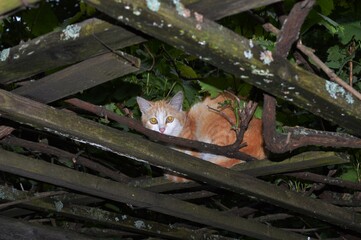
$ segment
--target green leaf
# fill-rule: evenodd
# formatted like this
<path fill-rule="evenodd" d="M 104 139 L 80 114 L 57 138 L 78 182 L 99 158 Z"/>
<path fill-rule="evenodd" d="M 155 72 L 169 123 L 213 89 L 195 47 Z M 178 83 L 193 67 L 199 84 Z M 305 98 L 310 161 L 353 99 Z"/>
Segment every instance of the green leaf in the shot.
<path fill-rule="evenodd" d="M 354 182 L 358 182 L 358 180 L 357 171 L 353 168 L 349 168 L 351 169 L 348 169 L 343 173 L 342 174 L 340 177 L 342 180 L 346 180 Z"/>
<path fill-rule="evenodd" d="M 331 14 L 331 13 L 334 9 L 334 5 L 333 0 L 317 0 L 317 4 L 320 6 L 322 14 L 323 14 L 327 16 Z"/>
<path fill-rule="evenodd" d="M 50 32 L 59 25 L 59 23 L 58 19 L 54 13 L 53 10 L 48 3 L 42 3 L 38 8 L 34 8 L 28 11 L 25 11 L 22 15 L 23 20 L 27 25 L 30 29 L 32 34 L 35 36 L 39 36 L 44 34 Z"/>
<path fill-rule="evenodd" d="M 351 22 L 341 25 L 344 27 L 344 31 L 340 34 L 339 35 L 341 42 L 341 43 L 345 45 L 351 41 L 353 37 L 356 41 L 361 41 L 361 22 L 359 21 L 354 21 L 356 22 Z"/>
<path fill-rule="evenodd" d="M 198 81 L 199 84 L 201 88 L 201 92 L 200 90 L 201 94 L 202 92 L 206 92 L 210 94 L 211 98 L 214 98 L 218 96 L 222 91 L 222 90 L 216 87 L 201 81 Z"/>
<path fill-rule="evenodd" d="M 190 79 L 194 79 L 198 78 L 197 74 L 192 68 L 185 64 L 181 62 L 177 62 L 176 66 L 178 70 L 180 73 L 181 77 L 187 78 Z"/>
<path fill-rule="evenodd" d="M 259 106 L 258 106 L 255 111 L 254 113 L 254 117 L 260 119 L 262 118 L 263 108 Z"/>

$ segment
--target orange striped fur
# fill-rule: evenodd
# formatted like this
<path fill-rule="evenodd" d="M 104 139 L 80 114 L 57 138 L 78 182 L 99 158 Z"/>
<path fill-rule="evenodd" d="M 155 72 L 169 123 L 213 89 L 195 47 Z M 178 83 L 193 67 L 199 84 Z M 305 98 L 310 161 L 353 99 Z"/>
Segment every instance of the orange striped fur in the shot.
<path fill-rule="evenodd" d="M 140 97 L 136 98 L 142 114 L 142 122 L 145 127 L 166 134 L 223 146 L 233 144 L 236 139 L 236 133 L 231 128 L 231 123 L 225 118 L 224 114 L 235 123 L 235 116 L 233 110 L 229 107 L 222 110 L 223 115 L 211 109 L 219 109 L 219 104 L 228 99 L 223 93 L 214 99 L 208 97 L 203 101 L 192 106 L 188 112 L 182 111 L 183 96 L 183 92 L 178 92 L 174 97 L 169 100 L 162 100 L 154 102 L 146 100 Z M 248 145 L 240 149 L 240 151 L 248 154 L 258 159 L 265 159 L 265 154 L 263 146 L 262 129 L 262 120 L 253 118 L 249 124 L 247 130 L 244 135 L 244 141 Z M 237 159 L 233 159 L 222 156 L 206 153 L 200 153 L 184 150 L 179 150 L 192 155 L 219 165 L 223 167 L 230 168 L 237 164 L 243 162 Z M 165 174 L 166 178 L 174 182 L 186 182 L 190 180 L 181 177 Z"/>

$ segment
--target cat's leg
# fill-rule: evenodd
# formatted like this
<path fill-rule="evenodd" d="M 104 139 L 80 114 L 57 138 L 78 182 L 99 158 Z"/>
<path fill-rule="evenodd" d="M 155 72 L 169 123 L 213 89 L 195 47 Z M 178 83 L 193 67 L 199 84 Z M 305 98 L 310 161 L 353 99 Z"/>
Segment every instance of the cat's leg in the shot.
<path fill-rule="evenodd" d="M 207 153 L 202 153 L 200 156 L 201 159 L 208 161 L 226 168 L 230 168 L 240 163 L 244 163 L 241 160 L 232 158 L 228 158 L 224 156 L 211 154 Z"/>
<path fill-rule="evenodd" d="M 191 182 L 193 181 L 182 177 L 181 177 L 174 175 L 168 174 L 164 174 L 164 177 L 168 180 L 172 182 L 181 183 Z M 187 150 L 175 148 L 173 148 L 173 149 L 195 157 L 199 157 L 199 153 L 194 151 Z"/>

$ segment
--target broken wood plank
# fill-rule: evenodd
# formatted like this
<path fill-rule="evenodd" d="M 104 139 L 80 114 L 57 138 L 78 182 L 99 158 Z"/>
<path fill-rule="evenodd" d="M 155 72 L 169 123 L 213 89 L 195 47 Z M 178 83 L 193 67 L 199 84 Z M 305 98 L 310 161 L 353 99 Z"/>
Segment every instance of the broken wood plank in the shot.
<path fill-rule="evenodd" d="M 276 2 L 280 2 L 281 0 L 241 0 L 243 1 L 235 0 L 221 0 L 223 1 L 215 0 L 187 0 L 182 2 L 186 7 L 198 12 L 202 14 L 208 18 L 214 20 L 218 20 L 224 17 L 233 15 L 242 12 L 252 9 L 262 7 Z"/>
<path fill-rule="evenodd" d="M 360 135 L 359 127 L 361 123 L 361 112 L 359 108 L 361 101 L 353 97 L 337 84 L 323 79 L 318 76 L 293 65 L 285 59 L 281 58 L 272 59 L 270 53 L 257 46 L 253 42 L 206 18 L 202 17 L 178 4 L 163 1 L 153 5 L 141 0 L 125 0 L 120 3 L 115 0 L 87 0 L 85 1 L 108 15 L 126 24 L 193 55 L 241 78 L 251 84 L 328 120 L 338 124 L 356 135 Z"/>
<path fill-rule="evenodd" d="M 171 226 L 140 218 L 136 218 L 126 214 L 115 213 L 92 207 L 78 205 L 71 200 L 77 197 L 69 193 L 56 197 L 52 197 L 50 201 L 46 199 L 31 199 L 37 196 L 37 194 L 24 191 L 20 191 L 13 188 L 2 186 L 0 184 L 0 193 L 3 195 L 2 200 L 6 201 L 23 200 L 29 200 L 21 203 L 21 206 L 27 209 L 46 212 L 51 212 L 75 219 L 80 219 L 84 221 L 93 222 L 111 227 L 118 228 L 135 233 L 142 234 L 148 236 L 154 236 L 175 239 L 207 239 L 212 238 L 212 235 L 197 231 L 170 225 Z M 65 205 L 60 209 L 57 208 L 54 202 L 61 202 Z"/>
<path fill-rule="evenodd" d="M 119 55 L 112 53 L 108 53 L 88 59 L 84 61 L 54 73 L 43 78 L 13 90 L 14 93 L 25 96 L 43 103 L 49 103 L 60 99 L 67 96 L 72 95 L 108 81 L 125 75 L 139 70 L 140 60 L 130 55 L 118 51 Z"/>
<path fill-rule="evenodd" d="M 91 237 L 67 230 L 36 224 L 32 224 L 27 222 L 6 217 L 0 215 L 0 229 L 1 227 L 0 235 L 0 239 L 16 239 L 20 240 L 37 239 L 43 239 L 64 240 L 95 240 L 96 238 Z"/>
<path fill-rule="evenodd" d="M 116 182 L 52 164 L 39 160 L 33 159 L 14 153 L 0 150 L 0 170 L 46 182 L 61 186 L 96 196 L 116 201 L 128 203 L 136 206 L 148 208 L 147 209 L 193 221 L 240 234 L 262 239 L 304 239 L 304 236 L 282 230 L 256 222 L 233 216 L 230 216 L 208 208 L 179 200 L 165 195 L 153 193 L 137 188 L 130 187 L 124 184 Z"/>
<path fill-rule="evenodd" d="M 148 141 L 140 136 L 125 132 L 116 130 L 89 120 L 81 118 L 72 113 L 55 109 L 51 107 L 11 93 L 0 89 L 0 112 L 2 116 L 21 123 L 25 123 L 34 127 L 87 144 L 136 160 L 148 162 L 153 165 L 169 170 L 184 174 L 188 178 L 197 180 L 218 187 L 230 190 L 237 193 L 250 195 L 272 204 L 337 225 L 341 227 L 351 229 L 355 231 L 361 232 L 361 215 L 348 210 L 324 203 L 318 200 L 306 197 L 291 191 L 286 191 L 276 186 L 245 174 L 230 170 L 171 149 L 164 148 L 162 145 Z M 7 163 L 0 161 L 4 170 L 9 168 Z M 28 169 L 22 169 L 18 166 L 20 171 L 25 171 Z"/>
<path fill-rule="evenodd" d="M 64 29 L 58 30 L 23 43 L 17 46 L 0 51 L 1 58 L 0 61 L 0 84 L 7 84 L 31 77 L 39 73 L 67 65 L 73 64 L 91 57 L 105 53 L 110 52 L 109 48 L 114 50 L 137 44 L 145 41 L 145 39 L 126 30 L 120 27 L 98 19 L 90 19 L 80 23 L 68 26 Z"/>

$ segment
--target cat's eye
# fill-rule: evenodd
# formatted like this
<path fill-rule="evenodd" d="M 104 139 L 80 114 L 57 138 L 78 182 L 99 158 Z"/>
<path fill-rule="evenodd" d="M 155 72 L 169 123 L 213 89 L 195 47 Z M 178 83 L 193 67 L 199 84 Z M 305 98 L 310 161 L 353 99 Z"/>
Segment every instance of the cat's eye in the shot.
<path fill-rule="evenodd" d="M 168 116 L 166 119 L 166 123 L 170 123 L 174 121 L 174 117 L 172 116 Z"/>
<path fill-rule="evenodd" d="M 157 124 L 158 122 L 156 118 L 150 118 L 149 121 L 151 124 Z"/>

